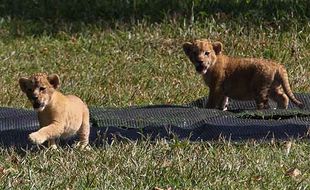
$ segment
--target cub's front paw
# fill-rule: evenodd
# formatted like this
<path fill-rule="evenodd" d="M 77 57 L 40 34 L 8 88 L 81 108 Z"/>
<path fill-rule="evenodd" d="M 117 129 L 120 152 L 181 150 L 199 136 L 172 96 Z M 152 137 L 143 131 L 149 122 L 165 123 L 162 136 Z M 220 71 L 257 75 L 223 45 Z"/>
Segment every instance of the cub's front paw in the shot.
<path fill-rule="evenodd" d="M 31 133 L 29 136 L 29 139 L 35 144 L 40 144 L 44 143 L 45 140 L 46 142 L 46 138 L 42 135 L 37 132 L 33 132 L 35 133 Z"/>

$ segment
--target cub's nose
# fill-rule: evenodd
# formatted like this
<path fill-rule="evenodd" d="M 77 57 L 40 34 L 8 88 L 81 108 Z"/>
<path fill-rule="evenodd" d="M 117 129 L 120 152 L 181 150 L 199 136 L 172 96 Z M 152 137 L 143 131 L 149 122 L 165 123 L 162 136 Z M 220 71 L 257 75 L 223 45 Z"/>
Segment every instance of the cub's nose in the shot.
<path fill-rule="evenodd" d="M 32 97 L 33 100 L 38 100 L 38 96 L 34 95 Z"/>
<path fill-rule="evenodd" d="M 203 61 L 198 61 L 196 62 L 200 65 L 203 64 Z"/>

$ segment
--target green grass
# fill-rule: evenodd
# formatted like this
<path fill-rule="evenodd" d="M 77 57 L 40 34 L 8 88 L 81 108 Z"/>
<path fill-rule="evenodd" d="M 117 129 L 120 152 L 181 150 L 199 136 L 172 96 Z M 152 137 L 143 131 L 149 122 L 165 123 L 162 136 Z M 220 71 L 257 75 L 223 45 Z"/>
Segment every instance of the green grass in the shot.
<path fill-rule="evenodd" d="M 54 35 L 12 37 L 9 28 L 3 28 L 0 45 L 2 62 L 1 73 L 2 90 L 0 94 L 1 98 L 0 103 L 7 106 L 22 107 L 26 106 L 27 100 L 18 87 L 18 78 L 42 71 L 59 74 L 62 82 L 61 91 L 65 93 L 73 93 L 83 98 L 91 106 L 122 106 L 148 104 L 161 104 L 165 103 L 182 104 L 206 95 L 207 89 L 184 54 L 181 47 L 184 42 L 193 38 L 208 38 L 213 41 L 218 40 L 223 42 L 225 53 L 233 56 L 254 57 L 262 57 L 279 61 L 287 67 L 292 88 L 295 92 L 309 92 L 310 36 L 310 25 L 292 27 L 290 31 L 284 32 L 263 26 L 256 26 L 247 27 L 231 22 L 219 24 L 211 19 L 204 22 L 198 22 L 190 28 L 187 24 L 179 23 L 174 24 L 168 22 L 156 24 L 149 24 L 143 21 L 131 26 L 122 26 L 118 29 L 102 28 L 91 25 L 84 26 L 83 31 L 71 34 L 68 27 Z"/>
<path fill-rule="evenodd" d="M 286 142 L 259 143 L 255 142 L 239 143 L 232 143 L 219 141 L 210 143 L 204 142 L 191 143 L 187 141 L 181 141 L 175 140 L 168 142 L 161 140 L 153 142 L 147 140 L 138 142 L 114 142 L 110 145 L 94 149 L 90 151 L 80 151 L 66 147 L 56 151 L 47 149 L 39 151 L 29 152 L 29 151 L 18 154 L 13 150 L 1 150 L 0 188 L 39 189 L 151 189 L 155 187 L 179 189 L 309 189 L 310 180 L 309 161 L 310 150 L 308 142 L 300 141 L 290 141 L 292 145 L 290 153 L 286 154 Z M 295 168 L 302 173 L 296 177 L 287 175 L 287 171 Z"/>
<path fill-rule="evenodd" d="M 272 1 L 264 1 L 260 4 L 253 1 L 234 1 L 229 5 L 223 5 L 222 1 L 198 1 L 193 5 L 188 1 L 172 1 L 162 8 L 154 1 L 153 8 L 146 5 L 146 1 L 128 1 L 115 12 L 104 12 L 108 15 L 101 15 L 99 10 L 91 6 L 97 6 L 102 8 L 105 1 L 96 1 L 97 4 L 89 5 L 84 0 L 76 10 L 67 8 L 68 4 L 54 4 L 60 9 L 51 9 L 45 14 L 44 8 L 37 6 L 29 12 L 27 6 L 33 7 L 36 1 L 22 1 L 14 6 L 7 1 L 0 2 L 1 17 L 0 24 L 0 105 L 21 108 L 31 108 L 24 94 L 22 94 L 17 82 L 19 78 L 37 72 L 56 73 L 60 75 L 62 84 L 60 89 L 63 93 L 79 95 L 89 106 L 120 107 L 135 105 L 166 104 L 182 104 L 190 102 L 206 95 L 208 90 L 182 51 L 182 43 L 195 38 L 206 38 L 223 42 L 225 53 L 232 56 L 259 57 L 276 60 L 286 66 L 289 74 L 291 86 L 294 92 L 310 92 L 310 27 L 307 0 L 287 6 L 291 1 L 276 3 Z M 179 189 L 309 189 L 310 180 L 309 171 L 310 150 L 308 141 L 298 139 L 292 140 L 293 145 L 289 154 L 285 153 L 285 142 L 257 142 L 253 141 L 241 142 L 192 142 L 175 140 L 168 142 L 164 140 L 129 142 L 118 142 L 88 151 L 81 151 L 65 147 L 58 150 L 20 151 L 16 149 L 0 148 L 0 188 L 5 189 L 141 189 L 150 189 L 157 187 Z M 301 175 L 294 177 L 285 175 L 287 170 L 295 167 L 301 171 Z M 85 12 L 78 17 L 74 17 L 77 9 Z M 208 8 L 207 3 L 216 8 L 213 12 Z M 168 11 L 173 5 L 177 5 L 175 11 Z M 142 15 L 144 8 L 148 15 Z M 119 15 L 112 20 L 114 14 Z M 159 20 L 155 19 L 160 14 Z"/>

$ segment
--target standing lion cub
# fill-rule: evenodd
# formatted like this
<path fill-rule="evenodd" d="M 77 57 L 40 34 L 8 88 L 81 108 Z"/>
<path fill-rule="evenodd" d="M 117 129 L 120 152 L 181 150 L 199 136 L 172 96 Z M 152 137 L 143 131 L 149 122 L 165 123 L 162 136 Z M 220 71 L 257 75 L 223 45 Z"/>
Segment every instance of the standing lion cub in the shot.
<path fill-rule="evenodd" d="M 222 54 L 222 43 L 218 42 L 212 43 L 205 39 L 192 42 L 187 42 L 183 44 L 183 49 L 186 55 L 195 66 L 197 72 L 202 74 L 204 80 L 209 89 L 209 98 L 206 108 L 216 108 L 224 110 L 227 106 L 228 98 L 239 100 L 255 100 L 258 109 L 265 109 L 269 108 L 268 98 L 270 98 L 277 103 L 277 108 L 287 109 L 288 105 L 289 99 L 300 108 L 304 108 L 303 103 L 296 99 L 290 88 L 287 71 L 283 66 L 275 62 L 263 59 L 245 58 L 235 58 L 226 56 Z"/>
<path fill-rule="evenodd" d="M 36 144 L 41 144 L 47 141 L 52 148 L 57 148 L 55 141 L 55 139 L 62 137 L 65 138 L 73 135 L 77 133 L 79 137 L 81 148 L 83 148 L 88 145 L 90 129 L 89 118 L 89 111 L 87 105 L 78 97 L 71 95 L 66 96 L 57 90 L 60 84 L 59 76 L 55 74 L 47 76 L 46 74 L 39 73 L 33 75 L 29 78 L 23 77 L 19 79 L 19 83 L 21 90 L 25 93 L 32 104 L 34 109 L 38 112 L 38 118 L 41 129 L 29 135 L 29 139 Z"/>

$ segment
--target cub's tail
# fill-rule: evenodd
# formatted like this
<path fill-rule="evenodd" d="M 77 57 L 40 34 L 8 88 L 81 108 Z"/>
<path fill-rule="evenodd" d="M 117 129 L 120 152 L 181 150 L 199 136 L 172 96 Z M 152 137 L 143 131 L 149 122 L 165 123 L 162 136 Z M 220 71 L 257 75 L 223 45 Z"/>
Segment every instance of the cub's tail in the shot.
<path fill-rule="evenodd" d="M 281 81 L 282 87 L 284 91 L 292 102 L 298 106 L 298 107 L 302 109 L 304 108 L 304 104 L 301 101 L 297 100 L 292 91 L 290 87 L 289 81 L 288 79 L 288 75 L 286 69 L 281 65 L 279 69 L 278 70 L 278 74 Z"/>

